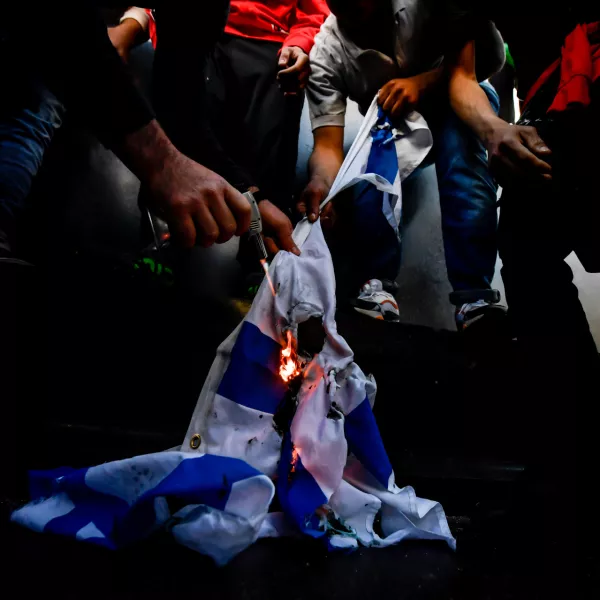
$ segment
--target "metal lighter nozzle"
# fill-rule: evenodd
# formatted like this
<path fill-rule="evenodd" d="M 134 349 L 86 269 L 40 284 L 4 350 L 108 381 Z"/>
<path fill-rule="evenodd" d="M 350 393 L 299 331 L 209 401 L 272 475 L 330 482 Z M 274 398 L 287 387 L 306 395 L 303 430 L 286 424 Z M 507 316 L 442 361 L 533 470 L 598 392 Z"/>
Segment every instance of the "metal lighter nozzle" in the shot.
<path fill-rule="evenodd" d="M 249 230 L 249 235 L 254 241 L 260 260 L 267 260 L 268 256 L 262 236 L 262 220 L 258 205 L 254 196 L 249 190 L 243 194 L 251 205 L 251 222 Z"/>

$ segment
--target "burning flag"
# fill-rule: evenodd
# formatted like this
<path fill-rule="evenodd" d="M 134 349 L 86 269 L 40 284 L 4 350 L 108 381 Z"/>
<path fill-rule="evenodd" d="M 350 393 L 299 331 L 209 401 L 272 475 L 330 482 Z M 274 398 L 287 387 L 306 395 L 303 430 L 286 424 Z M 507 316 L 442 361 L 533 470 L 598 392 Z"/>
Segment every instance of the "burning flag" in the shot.
<path fill-rule="evenodd" d="M 410 486 L 399 490 L 372 412 L 376 385 L 354 362 L 352 350 L 337 332 L 335 321 L 335 277 L 331 258 L 319 222 L 295 230 L 296 242 L 303 248 L 301 257 L 280 251 L 245 320 L 221 345 L 201 393 L 180 452 L 164 452 L 74 471 L 65 469 L 36 475 L 35 502 L 14 513 L 12 520 L 39 531 L 50 531 L 111 548 L 141 540 L 161 525 L 167 527 L 179 543 L 209 555 L 222 565 L 262 536 L 275 537 L 289 533 L 290 522 L 295 531 L 323 540 L 332 548 L 367 546 L 383 547 L 408 539 L 444 540 L 453 548 L 455 544 L 440 504 L 417 497 Z M 377 117 L 377 105 L 375 101 L 333 187 L 340 190 L 364 176 L 371 129 Z M 326 338 L 304 363 L 303 338 L 296 330 L 311 319 L 318 320 Z M 269 509 L 275 491 L 285 518 Z M 410 144 L 409 132 L 393 144 Z M 425 156 L 430 148 L 421 143 L 418 150 Z"/>
<path fill-rule="evenodd" d="M 301 373 L 297 359 L 298 357 L 296 347 L 298 347 L 291 331 L 288 329 L 286 333 L 287 343 L 286 347 L 281 350 L 281 365 L 279 371 L 280 376 L 285 383 L 289 383 L 293 379 Z"/>

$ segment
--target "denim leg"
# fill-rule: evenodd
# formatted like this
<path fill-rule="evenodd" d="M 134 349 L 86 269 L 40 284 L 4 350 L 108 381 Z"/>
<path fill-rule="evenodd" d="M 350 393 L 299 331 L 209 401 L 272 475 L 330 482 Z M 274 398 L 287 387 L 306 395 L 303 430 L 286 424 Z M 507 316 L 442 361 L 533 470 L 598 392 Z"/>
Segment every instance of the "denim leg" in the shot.
<path fill-rule="evenodd" d="M 387 219 L 385 203 L 390 204 L 384 193 L 376 189 L 372 184 L 363 181 L 343 191 L 336 200 L 337 224 L 333 231 L 327 234 L 327 241 L 331 251 L 336 274 L 336 283 L 338 292 L 341 297 L 355 294 L 364 283 L 371 279 L 382 279 L 395 280 L 399 272 L 401 261 L 401 245 L 396 232 Z"/>
<path fill-rule="evenodd" d="M 45 87 L 36 83 L 31 83 L 30 89 L 25 93 L 19 95 L 20 101 L 3 103 L 0 109 L 0 219 L 11 222 L 23 206 L 31 188 L 33 180 L 41 166 L 44 155 L 57 129 L 61 126 L 64 108 L 60 101 Z"/>
<path fill-rule="evenodd" d="M 442 217 L 442 225 L 448 276 L 454 291 L 489 289 L 494 275 L 497 253 L 497 187 L 489 171 L 486 149 L 480 140 L 449 108 L 437 127 L 435 123 L 431 123 L 435 146 L 435 157 Z M 498 96 L 492 86 L 485 82 L 481 85 L 497 113 L 499 108 Z"/>

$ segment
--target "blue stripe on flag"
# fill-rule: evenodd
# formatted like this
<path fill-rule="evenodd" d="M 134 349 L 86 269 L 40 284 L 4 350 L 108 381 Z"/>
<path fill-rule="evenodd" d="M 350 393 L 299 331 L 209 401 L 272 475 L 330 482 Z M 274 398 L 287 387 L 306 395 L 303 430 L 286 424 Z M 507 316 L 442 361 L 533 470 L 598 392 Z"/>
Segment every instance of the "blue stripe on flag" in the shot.
<path fill-rule="evenodd" d="M 70 470 L 70 474 L 63 476 L 59 482 L 55 482 L 55 493 L 67 493 L 75 508 L 67 514 L 52 520 L 45 526 L 44 531 L 75 538 L 79 530 L 92 522 L 105 537 L 90 538 L 85 541 L 113 549 L 135 542 L 147 536 L 156 528 L 156 517 L 153 500 L 158 497 L 176 500 L 180 505 L 201 504 L 224 510 L 231 492 L 232 485 L 239 481 L 262 474 L 242 460 L 212 455 L 206 455 L 184 460 L 156 486 L 140 496 L 132 506 L 117 496 L 99 492 L 87 486 L 85 479 L 88 469 Z M 40 478 L 44 472 L 36 472 L 35 477 Z"/>
<path fill-rule="evenodd" d="M 92 522 L 105 536 L 105 538 L 91 538 L 85 541 L 112 549 L 117 548 L 112 537 L 116 520 L 124 517 L 129 509 L 128 503 L 118 497 L 94 491 L 85 484 L 85 477 L 88 469 L 79 469 L 65 476 L 58 482 L 59 490 L 68 494 L 75 507 L 70 513 L 52 520 L 45 527 L 43 531 L 74 538 L 78 531 Z"/>
<path fill-rule="evenodd" d="M 138 502 L 143 502 L 148 499 L 164 496 L 169 497 L 174 497 L 188 504 L 204 504 L 220 510 L 224 510 L 230 495 L 232 485 L 236 482 L 262 474 L 242 460 L 216 455 L 205 455 L 200 457 L 183 460 L 172 472 L 156 486 L 141 496 Z"/>
<path fill-rule="evenodd" d="M 399 171 L 397 154 L 395 144 L 392 140 L 393 136 L 391 123 L 388 115 L 386 115 L 380 106 L 377 120 L 375 126 L 372 131 L 372 146 L 370 152 L 365 173 L 375 173 L 385 178 L 388 182 L 393 184 Z M 388 129 L 377 129 L 376 126 L 388 125 Z"/>
<path fill-rule="evenodd" d="M 241 405 L 273 415 L 286 393 L 286 386 L 279 376 L 278 372 L 280 364 L 281 346 L 276 342 L 261 332 L 259 328 L 248 322 L 244 322 L 231 353 L 230 363 L 218 389 L 218 394 Z"/>
<path fill-rule="evenodd" d="M 205 455 L 200 457 L 184 460 L 164 479 L 156 486 L 141 496 L 126 517 L 120 528 L 119 535 L 119 546 L 136 541 L 152 528 L 155 522 L 154 499 L 160 497 L 176 500 L 176 504 L 182 506 L 198 504 L 210 506 L 223 512 L 229 498 L 232 486 L 235 482 L 262 474 L 242 460 L 213 455 Z"/>
<path fill-rule="evenodd" d="M 362 403 L 345 417 L 345 435 L 349 449 L 358 459 L 365 468 L 387 489 L 389 480 L 392 473 L 392 467 L 384 447 L 368 398 L 366 398 Z"/>
<path fill-rule="evenodd" d="M 299 456 L 298 457 L 292 473 L 291 467 L 293 447 L 291 441 L 291 437 L 288 431 L 284 436 L 277 483 L 277 494 L 283 510 L 287 517 L 292 519 L 303 533 L 316 537 L 322 537 L 326 531 L 317 529 L 319 519 L 313 518 L 315 510 L 327 503 L 328 499 L 310 473 L 304 466 Z"/>
<path fill-rule="evenodd" d="M 75 473 L 80 469 L 75 469 L 71 467 L 61 467 L 51 470 L 32 470 L 28 472 L 29 493 L 32 501 L 43 498 L 47 498 L 57 493 L 59 486 L 57 479 Z M 84 472 L 88 469 L 82 469 Z"/>

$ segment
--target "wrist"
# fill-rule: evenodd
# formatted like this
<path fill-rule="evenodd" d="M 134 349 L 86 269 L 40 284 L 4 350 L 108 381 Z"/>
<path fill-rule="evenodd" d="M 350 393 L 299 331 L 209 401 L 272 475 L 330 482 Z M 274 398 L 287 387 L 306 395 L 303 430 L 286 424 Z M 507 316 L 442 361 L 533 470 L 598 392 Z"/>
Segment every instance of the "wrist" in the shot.
<path fill-rule="evenodd" d="M 182 156 L 169 139 L 156 120 L 152 120 L 140 129 L 125 136 L 122 145 L 123 157 L 127 165 L 141 181 L 148 182 L 165 169 L 167 169 Z"/>
<path fill-rule="evenodd" d="M 324 174 L 316 174 L 311 177 L 310 183 L 319 187 L 325 188 L 328 192 L 331 188 L 335 177 L 331 177 Z"/>
<path fill-rule="evenodd" d="M 512 126 L 510 124 L 495 115 L 493 115 L 484 119 L 479 128 L 478 134 L 483 143 L 488 147 L 496 137 L 499 131 L 503 131 Z"/>

